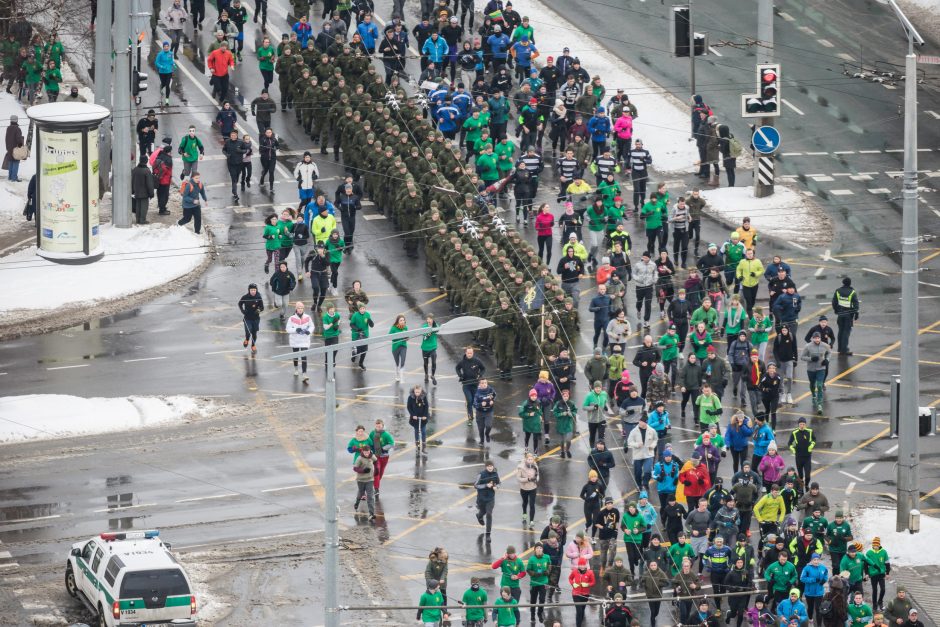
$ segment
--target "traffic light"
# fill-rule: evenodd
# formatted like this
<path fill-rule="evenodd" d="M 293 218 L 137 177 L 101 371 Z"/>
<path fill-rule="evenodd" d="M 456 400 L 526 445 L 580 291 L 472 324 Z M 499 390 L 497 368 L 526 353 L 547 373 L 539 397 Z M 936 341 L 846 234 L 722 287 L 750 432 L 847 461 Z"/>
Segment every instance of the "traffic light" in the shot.
<path fill-rule="evenodd" d="M 758 94 L 742 94 L 742 117 L 748 118 L 763 117 L 779 117 L 779 103 L 781 98 L 779 90 L 780 82 L 780 64 L 757 64 Z"/>
<path fill-rule="evenodd" d="M 134 69 L 133 73 L 132 88 L 132 92 L 135 97 L 139 96 L 141 92 L 146 91 L 148 87 L 147 80 L 149 75 Z"/>
<path fill-rule="evenodd" d="M 690 11 L 688 6 L 674 6 L 669 14 L 670 22 L 669 32 L 670 38 L 670 47 L 675 57 L 689 57 L 689 34 L 690 26 L 689 15 Z M 707 34 L 695 33 L 694 38 L 694 50 L 695 56 L 705 56 L 708 51 L 708 41 Z"/>

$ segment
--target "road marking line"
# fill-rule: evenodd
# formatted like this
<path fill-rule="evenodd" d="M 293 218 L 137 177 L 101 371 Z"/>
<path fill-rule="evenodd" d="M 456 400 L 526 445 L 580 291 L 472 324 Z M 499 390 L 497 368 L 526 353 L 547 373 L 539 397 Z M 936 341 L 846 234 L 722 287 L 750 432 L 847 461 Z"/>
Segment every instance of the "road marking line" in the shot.
<path fill-rule="evenodd" d="M 168 358 L 165 356 L 158 357 L 154 357 L 144 358 L 132 359 L 124 360 L 124 363 L 133 363 L 138 362 L 158 360 L 162 360 Z"/>
<path fill-rule="evenodd" d="M 855 175 L 851 175 L 849 178 L 854 181 L 860 182 L 861 181 L 868 181 L 872 180 L 872 176 L 865 174 L 859 174 Z"/>
<path fill-rule="evenodd" d="M 824 175 L 815 175 L 810 177 L 817 182 L 831 182 L 835 180 L 832 176 Z"/>
<path fill-rule="evenodd" d="M 786 99 L 782 99 L 782 103 L 788 107 L 796 113 L 800 115 L 805 115 L 804 112 L 792 104 L 787 100 Z M 829 154 L 827 153 L 822 153 L 825 154 Z"/>
<path fill-rule="evenodd" d="M 798 292 L 802 292 L 811 285 L 809 283 L 805 283 L 798 288 Z"/>
<path fill-rule="evenodd" d="M 229 353 L 240 352 L 244 352 L 248 349 L 244 348 L 236 349 L 217 351 L 203 353 L 206 355 L 213 355 Z"/>
<path fill-rule="evenodd" d="M 826 151 L 817 151 L 815 152 L 807 152 L 806 154 L 809 156 L 827 156 L 830 154 Z"/>
<path fill-rule="evenodd" d="M 853 191 L 846 189 L 837 189 L 833 190 L 829 190 L 829 194 L 836 196 L 841 196 L 854 195 Z"/>
<path fill-rule="evenodd" d="M 884 150 L 884 152 L 889 153 L 901 153 L 903 152 L 903 148 L 899 149 L 888 149 Z"/>
<path fill-rule="evenodd" d="M 900 445 L 896 444 L 892 446 L 892 447 L 885 451 L 885 454 L 888 455 L 892 454 L 898 450 L 899 446 Z"/>
<path fill-rule="evenodd" d="M 56 519 L 61 518 L 61 515 L 50 515 L 48 516 L 36 517 L 30 518 L 16 519 L 0 521 L 0 525 L 9 525 L 33 522 Z"/>
<path fill-rule="evenodd" d="M 219 544 L 252 543 L 262 542 L 266 540 L 279 539 L 290 537 L 323 533 L 323 530 L 305 530 L 303 531 L 293 532 L 263 536 L 228 540 L 219 540 L 218 542 L 178 546 L 174 545 L 174 550 L 188 550 L 221 545 Z"/>
<path fill-rule="evenodd" d="M 825 270 L 825 267 L 818 267 L 814 273 L 814 276 L 817 277 L 821 275 Z"/>
<path fill-rule="evenodd" d="M 855 154 L 855 150 L 848 150 L 846 151 L 834 151 L 833 154 L 838 155 L 842 155 Z"/>
<path fill-rule="evenodd" d="M 830 48 L 834 47 L 833 43 L 826 39 L 819 38 L 817 41 L 819 44 L 825 47 Z"/>
<path fill-rule="evenodd" d="M 923 501 L 931 497 L 939 492 L 940 492 L 940 486 L 938 486 L 938 487 L 934 489 L 922 496 L 920 500 Z"/>
<path fill-rule="evenodd" d="M 845 491 L 845 493 L 847 496 L 851 495 L 854 490 L 856 483 L 857 482 L 853 481 L 848 484 L 848 485 Z"/>
<path fill-rule="evenodd" d="M 371 215 L 363 214 L 363 219 L 368 221 L 379 220 L 383 220 L 387 219 L 384 215 L 380 214 L 373 214 Z"/>
<path fill-rule="evenodd" d="M 79 365 L 75 365 L 55 367 L 48 367 L 46 371 L 50 371 L 66 369 L 82 368 L 90 366 L 88 364 L 81 364 Z"/>
<path fill-rule="evenodd" d="M 892 190 L 885 188 L 876 188 L 872 189 L 868 189 L 869 192 L 873 194 L 888 194 L 892 193 Z"/>
<path fill-rule="evenodd" d="M 777 15 L 786 21 L 791 22 L 795 20 L 792 16 L 785 12 L 781 11 Z"/>
<path fill-rule="evenodd" d="M 871 462 L 868 464 L 859 471 L 860 474 L 864 474 L 874 466 L 876 464 L 873 462 Z"/>
<path fill-rule="evenodd" d="M 801 250 L 807 250 L 807 248 L 806 247 L 795 242 L 790 242 L 791 245 Z"/>
<path fill-rule="evenodd" d="M 853 61 L 854 59 L 852 56 L 846 53 L 839 53 L 835 56 L 844 60 L 849 61 Z"/>
<path fill-rule="evenodd" d="M 842 470 L 839 470 L 838 472 L 854 480 L 859 482 L 863 482 L 865 480 L 861 478 Z"/>
<path fill-rule="evenodd" d="M 889 274 L 884 272 L 879 271 L 865 267 L 863 267 L 862 270 L 871 273 L 877 274 L 883 276 L 889 276 Z"/>
<path fill-rule="evenodd" d="M 801 152 L 785 152 L 780 154 L 782 155 L 780 156 L 801 156 L 804 154 Z"/>
<path fill-rule="evenodd" d="M 723 57 L 723 55 L 713 46 L 709 46 L 709 51 L 716 55 L 716 56 Z"/>
<path fill-rule="evenodd" d="M 157 503 L 146 503 L 142 504 L 123 506 L 117 506 L 94 510 L 93 509 L 93 513 L 117 512 L 129 509 L 133 509 L 146 507 L 150 507 L 158 505 Z"/>
<path fill-rule="evenodd" d="M 308 484 L 299 484 L 295 485 L 282 487 L 277 488 L 265 489 L 260 492 L 264 493 L 272 493 L 303 488 L 309 488 Z"/>
<path fill-rule="evenodd" d="M 1 374 L 0 372 L 0 376 L 4 376 L 8 374 L 7 372 L 2 372 Z"/>
<path fill-rule="evenodd" d="M 480 463 L 476 463 L 440 468 L 429 469 L 424 472 L 431 472 L 451 470 L 462 469 L 481 466 L 484 464 L 481 461 Z"/>
<path fill-rule="evenodd" d="M 803 25 L 805 26 L 798 26 L 797 29 L 809 35 L 813 35 L 817 33 L 810 27 Z"/>
<path fill-rule="evenodd" d="M 232 492 L 223 494 L 189 498 L 175 501 L 177 503 L 183 503 L 196 502 L 206 500 L 212 500 L 216 499 L 229 498 L 242 495 L 239 493 Z"/>

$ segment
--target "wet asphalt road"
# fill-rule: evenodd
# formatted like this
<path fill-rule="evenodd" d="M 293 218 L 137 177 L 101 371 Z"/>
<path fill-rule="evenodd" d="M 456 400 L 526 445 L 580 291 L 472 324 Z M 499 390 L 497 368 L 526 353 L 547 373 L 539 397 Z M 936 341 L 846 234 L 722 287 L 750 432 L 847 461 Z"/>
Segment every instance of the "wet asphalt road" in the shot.
<path fill-rule="evenodd" d="M 107 529 L 160 528 L 202 579 L 221 556 L 246 557 L 246 546 L 276 554 L 286 542 L 304 541 L 312 561 L 322 525 L 323 446 L 345 446 L 356 424 L 383 417 L 398 443 L 379 497 L 380 518 L 374 529 L 352 517 L 353 476 L 343 452 L 339 469 L 341 521 L 373 556 L 374 567 L 355 564 L 367 583 L 364 593 L 386 602 L 411 604 L 422 590 L 424 562 L 431 547 L 446 546 L 451 556 L 451 596 L 460 594 L 472 574 L 479 576 L 491 591 L 495 583 L 488 565 L 509 544 L 528 549 L 549 516 L 558 512 L 576 529 L 582 514 L 578 493 L 586 475 L 587 442 L 578 439 L 572 461 L 550 455 L 542 460 L 535 533 L 522 528 L 515 480 L 510 476 L 522 453 L 521 428 L 514 412 L 532 380 L 520 372 L 511 383 L 496 382 L 500 402 L 492 445 L 482 449 L 465 421 L 461 391 L 452 373 L 463 337 L 444 345 L 439 363 L 439 384 L 432 392 L 431 446 L 427 454 L 416 453 L 402 404 L 410 385 L 422 382 L 417 347 L 411 347 L 406 381 L 396 385 L 388 349 L 372 349 L 365 373 L 342 366 L 338 373 L 340 431 L 332 444 L 322 434 L 322 373 L 316 368 L 308 388 L 293 378 L 290 365 L 267 358 L 288 349 L 275 314 L 265 316 L 259 356 L 251 359 L 240 347 L 240 320 L 234 305 L 249 281 L 263 282 L 260 224 L 272 199 L 254 190 L 243 195 L 239 210 L 232 209 L 222 160 L 205 160 L 202 169 L 210 188 L 210 219 L 221 254 L 206 274 L 188 288 L 123 314 L 64 331 L 5 343 L 0 370 L 4 389 L 20 394 L 52 392 L 88 396 L 183 394 L 214 397 L 233 412 L 193 424 L 120 435 L 7 446 L 0 467 L 0 541 L 11 554 L 7 576 L 25 578 L 4 592 L 19 608 L 15 625 L 41 613 L 75 620 L 83 617 L 61 588 L 61 565 L 70 543 Z M 820 442 L 815 457 L 816 476 L 832 503 L 889 505 L 894 486 L 894 442 L 887 437 L 887 380 L 898 368 L 899 297 L 896 262 L 865 236 L 840 239 L 825 262 L 822 251 L 779 248 L 793 265 L 805 300 L 801 330 L 827 309 L 831 293 L 843 275 L 851 275 L 863 299 L 863 314 L 852 341 L 855 356 L 833 360 L 825 416 L 810 420 Z M 368 206 L 357 230 L 357 249 L 340 268 L 341 286 L 359 277 L 372 300 L 378 330 L 384 331 L 399 311 L 415 325 L 426 311 L 445 319 L 451 312 L 419 261 L 406 260 L 388 222 Z M 239 595 L 263 604 L 275 589 L 296 599 L 277 615 L 286 624 L 319 624 L 319 590 L 308 581 L 318 573 L 285 569 L 282 576 L 256 580 L 237 566 L 229 577 L 204 586 L 210 597 L 234 580 Z M 925 286 L 921 302 L 922 405 L 940 400 L 936 288 Z M 485 457 L 494 459 L 505 483 L 498 496 L 492 544 L 485 544 L 473 515 L 472 481 Z M 162 128 L 175 139 L 190 122 L 199 126 L 210 156 L 219 154 L 209 101 L 184 72 L 181 91 L 187 98 L 186 115 L 162 115 Z M 925 512 L 940 512 L 940 445 L 923 438 L 922 480 Z M 618 452 L 611 493 L 628 498 L 636 496 L 628 461 Z M 252 625 L 252 603 L 239 602 L 230 616 L 210 605 L 206 619 Z M 802 381 L 793 391 L 800 404 L 780 416 L 781 438 L 809 408 Z M 674 418 L 673 440 L 681 454 L 689 454 L 694 423 Z M 307 145 L 291 120 L 274 123 L 291 151 Z M 248 99 L 260 88 L 252 70 L 236 74 L 234 82 Z M 295 186 L 281 175 L 274 201 L 293 202 Z M 579 356 L 589 354 L 589 321 L 584 298 Z M 725 240 L 726 228 L 709 222 L 705 240 Z M 343 604 L 361 600 L 362 593 L 344 586 Z M 337 176 L 339 168 L 320 161 L 321 177 Z M 925 242 L 923 265 L 940 251 Z M 277 572 L 279 559 L 268 554 L 262 563 Z M 921 280 L 939 284 L 936 271 L 927 269 Z M 575 399 L 583 399 L 585 384 L 581 375 Z M 283 13 L 272 28 L 282 29 Z"/>

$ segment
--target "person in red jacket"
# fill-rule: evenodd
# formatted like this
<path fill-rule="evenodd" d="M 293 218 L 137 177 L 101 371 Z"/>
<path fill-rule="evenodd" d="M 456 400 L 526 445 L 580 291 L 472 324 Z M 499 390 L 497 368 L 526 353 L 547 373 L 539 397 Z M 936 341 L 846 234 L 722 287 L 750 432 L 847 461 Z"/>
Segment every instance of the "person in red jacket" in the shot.
<path fill-rule="evenodd" d="M 690 461 L 691 465 L 682 471 L 679 476 L 679 481 L 684 485 L 684 493 L 689 503 L 694 503 L 708 491 L 711 487 L 711 481 L 707 466 L 701 463 L 701 454 L 696 452 L 692 456 Z"/>
<path fill-rule="evenodd" d="M 235 62 L 234 57 L 228 47 L 228 43 L 224 40 L 218 48 L 210 53 L 206 61 L 207 67 L 211 74 L 210 84 L 212 85 L 212 96 L 215 97 L 218 93 L 218 100 L 222 100 L 227 97 L 229 85 L 229 70 L 235 68 Z"/>
<path fill-rule="evenodd" d="M 589 567 L 588 560 L 583 557 L 579 559 L 577 569 L 572 571 L 569 576 L 569 582 L 572 587 L 573 600 L 576 604 L 576 627 L 580 627 L 584 624 L 586 606 L 584 604 L 589 601 L 590 592 L 595 584 L 595 576 L 593 572 Z"/>

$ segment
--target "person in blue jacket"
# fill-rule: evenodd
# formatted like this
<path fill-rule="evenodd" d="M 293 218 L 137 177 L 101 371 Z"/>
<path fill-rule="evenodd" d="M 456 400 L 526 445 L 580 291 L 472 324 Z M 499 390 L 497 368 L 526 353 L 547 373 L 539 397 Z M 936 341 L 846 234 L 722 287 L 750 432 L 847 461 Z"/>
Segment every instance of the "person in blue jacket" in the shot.
<path fill-rule="evenodd" d="M 364 15 L 363 21 L 358 24 L 357 31 L 360 36 L 364 46 L 370 55 L 375 54 L 377 40 L 379 35 L 377 27 L 372 22 L 372 16 L 369 12 Z"/>
<path fill-rule="evenodd" d="M 775 320 L 775 331 L 779 332 L 780 327 L 785 325 L 789 327 L 792 335 L 796 336 L 798 325 L 798 319 L 802 304 L 802 297 L 796 292 L 796 287 L 791 284 L 787 286 L 786 291 L 775 299 L 773 307 L 773 312 Z"/>
<path fill-rule="evenodd" d="M 307 21 L 307 16 L 302 15 L 296 23 L 292 26 L 292 30 L 297 36 L 298 42 L 301 48 L 306 50 L 308 41 L 309 41 L 312 35 L 312 27 Z"/>
<path fill-rule="evenodd" d="M 444 105 L 438 108 L 435 113 L 435 121 L 437 122 L 438 130 L 448 139 L 455 139 L 460 111 L 454 106 L 450 97 L 445 100 Z"/>
<path fill-rule="evenodd" d="M 804 599 L 807 606 L 807 613 L 809 620 L 813 620 L 814 614 L 818 609 L 823 597 L 825 593 L 825 585 L 829 579 L 829 572 L 826 566 L 821 563 L 821 557 L 819 553 L 813 553 L 811 557 L 811 562 L 804 567 L 800 575 L 800 581 L 803 585 L 804 591 Z"/>
<path fill-rule="evenodd" d="M 515 72 L 520 84 L 524 82 L 528 77 L 530 73 L 531 64 L 533 57 L 537 56 L 537 50 L 534 44 L 530 41 L 528 36 L 522 36 L 520 41 L 513 43 L 511 49 L 511 55 L 515 58 L 516 64 Z"/>
<path fill-rule="evenodd" d="M 428 39 L 424 43 L 421 50 L 422 54 L 426 56 L 427 61 L 432 62 L 439 66 L 443 63 L 449 52 L 449 47 L 446 41 L 435 30 Z"/>
<path fill-rule="evenodd" d="M 733 464 L 733 472 L 737 473 L 740 466 L 744 463 L 749 445 L 751 436 L 753 435 L 754 430 L 751 425 L 751 419 L 739 411 L 732 416 L 726 429 L 724 436 L 725 445 L 731 452 Z"/>
<path fill-rule="evenodd" d="M 498 74 L 500 69 L 506 64 L 508 55 L 508 49 L 510 45 L 510 39 L 506 34 L 502 32 L 502 27 L 498 24 L 494 26 L 494 33 L 488 37 L 486 41 L 489 52 L 490 60 L 494 74 Z"/>
<path fill-rule="evenodd" d="M 173 73 L 176 67 L 176 63 L 171 49 L 171 45 L 169 41 L 163 41 L 162 50 L 156 55 L 155 62 L 155 66 L 160 78 L 160 89 L 164 94 L 164 105 L 169 105 L 170 90 L 170 86 Z"/>
<path fill-rule="evenodd" d="M 766 415 L 760 414 L 755 417 L 756 424 L 753 430 L 752 438 L 753 446 L 753 454 L 751 462 L 751 469 L 757 469 L 762 458 L 766 455 L 770 443 L 774 441 L 775 435 L 772 429 L 766 422 Z"/>
<path fill-rule="evenodd" d="M 666 409 L 664 401 L 658 401 L 653 411 L 649 412 L 647 421 L 648 427 L 656 431 L 658 436 L 657 445 L 657 455 L 662 455 L 666 442 L 665 438 L 667 437 L 668 431 L 671 427 L 669 413 Z"/>
<path fill-rule="evenodd" d="M 808 620 L 807 610 L 804 604 L 800 599 L 800 592 L 798 588 L 794 588 L 790 590 L 788 598 L 780 602 L 777 607 L 777 614 L 781 627 L 786 627 L 789 623 L 791 617 L 794 616 L 798 617 L 800 625 L 805 625 Z"/>
<path fill-rule="evenodd" d="M 791 266 L 782 260 L 782 258 L 778 255 L 774 255 L 772 262 L 765 267 L 764 277 L 768 282 L 777 278 L 778 270 L 782 268 L 785 272 L 787 277 L 791 276 Z"/>
<path fill-rule="evenodd" d="M 671 449 L 666 449 L 662 454 L 662 458 L 653 466 L 652 477 L 656 482 L 661 507 L 665 507 L 668 505 L 670 498 L 675 496 L 677 484 L 680 468 L 678 463 L 674 461 Z"/>
<path fill-rule="evenodd" d="M 588 130 L 591 134 L 593 153 L 594 160 L 602 153 L 607 145 L 607 141 L 611 131 L 612 127 L 610 120 L 606 115 L 606 111 L 604 107 L 598 107 L 595 112 L 587 124 Z"/>

